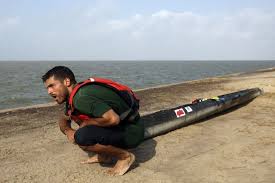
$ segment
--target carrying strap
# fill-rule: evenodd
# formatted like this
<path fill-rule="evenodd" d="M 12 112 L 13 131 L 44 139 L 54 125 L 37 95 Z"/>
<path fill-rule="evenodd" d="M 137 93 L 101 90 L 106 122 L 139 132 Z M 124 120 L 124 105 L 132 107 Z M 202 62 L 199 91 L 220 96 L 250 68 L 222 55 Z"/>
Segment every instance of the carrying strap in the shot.
<path fill-rule="evenodd" d="M 130 95 L 131 101 L 131 105 L 129 109 L 121 114 L 120 116 L 120 120 L 122 121 L 126 119 L 129 121 L 133 121 L 139 114 L 138 110 L 134 110 L 134 106 L 135 108 L 134 103 L 135 105 L 134 99 L 132 95 Z"/>

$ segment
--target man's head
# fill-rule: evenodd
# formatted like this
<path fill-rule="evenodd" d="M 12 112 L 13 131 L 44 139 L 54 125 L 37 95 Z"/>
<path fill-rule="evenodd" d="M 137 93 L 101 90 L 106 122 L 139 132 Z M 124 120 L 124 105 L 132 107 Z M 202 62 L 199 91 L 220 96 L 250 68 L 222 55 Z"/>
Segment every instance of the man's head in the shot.
<path fill-rule="evenodd" d="M 48 91 L 48 94 L 53 97 L 55 101 L 59 104 L 61 104 L 66 101 L 73 87 L 76 83 L 75 77 L 73 72 L 68 68 L 64 66 L 56 66 L 50 70 L 44 75 L 42 77 L 43 82 Z"/>

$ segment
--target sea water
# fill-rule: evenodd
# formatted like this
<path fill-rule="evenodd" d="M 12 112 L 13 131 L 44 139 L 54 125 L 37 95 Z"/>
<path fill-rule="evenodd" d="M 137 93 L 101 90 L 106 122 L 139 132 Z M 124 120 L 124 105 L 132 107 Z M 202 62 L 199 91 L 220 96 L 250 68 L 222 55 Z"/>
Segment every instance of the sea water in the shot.
<path fill-rule="evenodd" d="M 54 62 L 44 61 L 2 61 L 0 64 L 0 82 L 1 86 L 0 91 L 0 109 L 4 109 L 27 106 L 37 104 L 52 102 L 51 96 L 49 97 L 41 79 L 41 76 L 54 66 L 60 65 L 69 67 L 75 74 L 77 81 L 83 80 L 92 76 L 107 78 L 114 80 L 127 85 L 134 89 L 139 89 L 159 85 L 204 78 L 240 72 L 249 72 L 265 68 L 275 67 L 275 61 L 58 61 Z"/>

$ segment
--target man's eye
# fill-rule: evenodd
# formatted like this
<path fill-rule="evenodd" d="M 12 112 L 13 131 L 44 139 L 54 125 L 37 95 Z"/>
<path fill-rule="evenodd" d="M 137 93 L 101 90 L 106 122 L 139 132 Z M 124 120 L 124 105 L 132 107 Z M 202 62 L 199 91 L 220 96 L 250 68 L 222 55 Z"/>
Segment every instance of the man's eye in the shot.
<path fill-rule="evenodd" d="M 47 87 L 49 88 L 53 88 L 54 86 L 54 84 L 51 84 Z"/>

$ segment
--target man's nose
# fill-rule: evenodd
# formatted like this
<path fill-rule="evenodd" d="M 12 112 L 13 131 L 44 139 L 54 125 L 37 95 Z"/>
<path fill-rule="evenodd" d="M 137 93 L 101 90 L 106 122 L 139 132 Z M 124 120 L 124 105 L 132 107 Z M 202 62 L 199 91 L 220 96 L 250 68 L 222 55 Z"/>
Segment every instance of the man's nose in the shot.
<path fill-rule="evenodd" d="M 52 89 L 50 88 L 48 88 L 48 94 L 51 95 L 52 93 Z"/>

